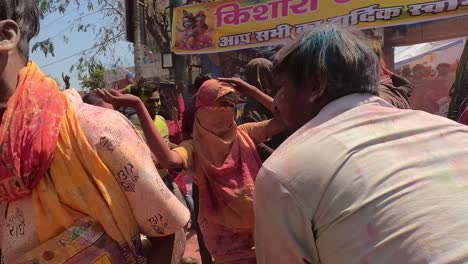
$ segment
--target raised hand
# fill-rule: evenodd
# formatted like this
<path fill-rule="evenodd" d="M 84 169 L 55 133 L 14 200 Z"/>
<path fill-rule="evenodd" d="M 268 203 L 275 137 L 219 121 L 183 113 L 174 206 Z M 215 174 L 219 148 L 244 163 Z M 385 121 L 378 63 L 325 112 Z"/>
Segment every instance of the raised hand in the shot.
<path fill-rule="evenodd" d="M 104 101 L 111 104 L 115 107 L 117 108 L 124 107 L 129 107 L 136 108 L 141 101 L 142 100 L 138 97 L 131 94 L 123 94 L 115 90 L 110 90 L 96 89 L 96 94 L 101 97 Z"/>
<path fill-rule="evenodd" d="M 256 87 L 251 85 L 239 78 L 218 78 L 219 81 L 229 83 L 233 85 L 237 91 L 253 98 L 259 102 L 264 106 L 270 111 L 272 112 L 274 111 L 273 106 L 273 98 L 272 98 L 261 91 Z"/>
<path fill-rule="evenodd" d="M 70 78 L 67 74 L 66 76 L 62 71 L 62 78 L 64 82 L 66 87 L 64 88 L 69 89 L 70 87 Z"/>
<path fill-rule="evenodd" d="M 178 111 L 177 107 L 172 107 L 171 112 L 172 121 L 177 122 L 178 120 Z"/>
<path fill-rule="evenodd" d="M 218 78 L 219 81 L 228 83 L 233 85 L 237 91 L 244 94 L 251 95 L 254 91 L 258 90 L 256 87 L 249 84 L 243 80 L 242 79 L 233 77 L 234 78 Z"/>

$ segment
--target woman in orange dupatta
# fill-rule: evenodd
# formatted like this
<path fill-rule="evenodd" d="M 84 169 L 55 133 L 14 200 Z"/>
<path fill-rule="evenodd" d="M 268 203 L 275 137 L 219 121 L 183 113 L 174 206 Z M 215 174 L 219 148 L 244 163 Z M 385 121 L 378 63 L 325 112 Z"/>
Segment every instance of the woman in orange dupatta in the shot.
<path fill-rule="evenodd" d="M 242 81 L 229 79 L 237 86 L 217 80 L 209 80 L 204 83 L 197 94 L 196 103 L 197 109 L 193 133 L 193 140 L 184 141 L 178 148 L 170 150 L 164 142 L 161 136 L 151 124 L 151 120 L 143 105 L 139 99 L 130 95 L 121 95 L 114 91 L 110 92 L 100 91 L 101 96 L 107 101 L 114 104 L 131 106 L 136 109 L 146 135 L 149 145 L 162 167 L 173 169 L 184 169 L 190 172 L 199 187 L 200 198 L 200 211 L 198 220 L 208 249 L 217 263 L 256 263 L 253 234 L 254 230 L 254 222 L 253 199 L 255 178 L 261 166 L 261 162 L 256 150 L 256 144 L 265 141 L 272 136 L 283 131 L 283 123 L 275 119 L 257 123 L 253 123 L 237 126 L 234 120 L 234 114 L 233 107 L 239 102 L 239 96 L 235 88 L 255 98 L 271 110 L 273 101 L 271 97 L 264 94 L 256 88 Z"/>

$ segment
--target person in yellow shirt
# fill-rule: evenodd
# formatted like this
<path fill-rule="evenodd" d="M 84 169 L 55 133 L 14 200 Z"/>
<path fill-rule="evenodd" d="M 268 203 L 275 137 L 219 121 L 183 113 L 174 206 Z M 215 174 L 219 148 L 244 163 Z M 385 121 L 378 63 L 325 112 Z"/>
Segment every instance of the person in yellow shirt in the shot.
<path fill-rule="evenodd" d="M 130 85 L 119 91 L 124 94 L 131 94 L 137 96 L 144 102 L 145 106 L 149 113 L 152 119 L 154 124 L 165 140 L 167 142 L 169 142 L 169 133 L 167 124 L 165 118 L 159 114 L 161 107 L 161 97 L 159 92 L 155 83 L 151 81 L 145 81 L 144 79 L 140 79 L 137 83 L 137 85 Z M 136 114 L 136 112 L 131 111 L 133 112 L 129 115 L 129 119 L 140 132 L 142 132 L 142 128 L 141 123 Z"/>

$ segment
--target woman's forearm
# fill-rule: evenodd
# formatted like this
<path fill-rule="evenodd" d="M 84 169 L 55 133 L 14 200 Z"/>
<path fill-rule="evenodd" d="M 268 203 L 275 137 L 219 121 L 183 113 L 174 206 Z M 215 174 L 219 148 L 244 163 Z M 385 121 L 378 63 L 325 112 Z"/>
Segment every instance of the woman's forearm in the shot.
<path fill-rule="evenodd" d="M 281 120 L 277 118 L 272 118 L 274 119 L 270 120 L 268 127 L 269 137 L 272 137 L 281 133 L 285 131 L 286 129 L 286 128 L 285 124 Z"/>
<path fill-rule="evenodd" d="M 153 122 L 153 121 L 145 107 L 142 101 L 140 101 L 135 110 L 136 110 L 139 119 L 149 147 L 151 151 L 157 159 L 159 164 L 163 167 L 167 169 L 180 169 L 183 165 L 181 157 L 170 149 L 168 145 L 160 134 Z"/>
<path fill-rule="evenodd" d="M 178 108 L 179 108 L 178 111 L 178 121 L 182 120 L 183 118 L 183 114 L 185 110 L 185 105 L 184 100 L 182 94 L 179 94 L 177 98 Z"/>

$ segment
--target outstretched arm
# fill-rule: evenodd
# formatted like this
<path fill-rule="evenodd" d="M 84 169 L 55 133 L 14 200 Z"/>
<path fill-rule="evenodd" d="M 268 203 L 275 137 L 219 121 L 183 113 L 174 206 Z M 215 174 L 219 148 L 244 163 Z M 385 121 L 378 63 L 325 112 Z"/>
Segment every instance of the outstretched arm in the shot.
<path fill-rule="evenodd" d="M 66 89 L 70 89 L 70 77 L 68 75 L 64 75 L 63 71 L 62 73 L 62 78 L 65 84 L 65 87 Z"/>
<path fill-rule="evenodd" d="M 98 90 L 97 94 L 101 96 L 105 101 L 112 104 L 117 107 L 131 107 L 135 109 L 139 119 L 149 147 L 151 151 L 156 157 L 160 166 L 167 169 L 182 169 L 183 165 L 182 159 L 178 153 L 171 151 L 168 145 L 158 131 L 154 123 L 141 99 L 130 94 L 122 94 L 114 90 L 109 91 L 103 90 Z"/>
<path fill-rule="evenodd" d="M 185 110 L 185 105 L 184 100 L 182 95 L 184 90 L 184 87 L 185 85 L 183 81 L 179 81 L 177 84 L 176 88 L 177 92 L 178 113 L 178 121 L 181 121 L 183 118 L 183 114 Z"/>

